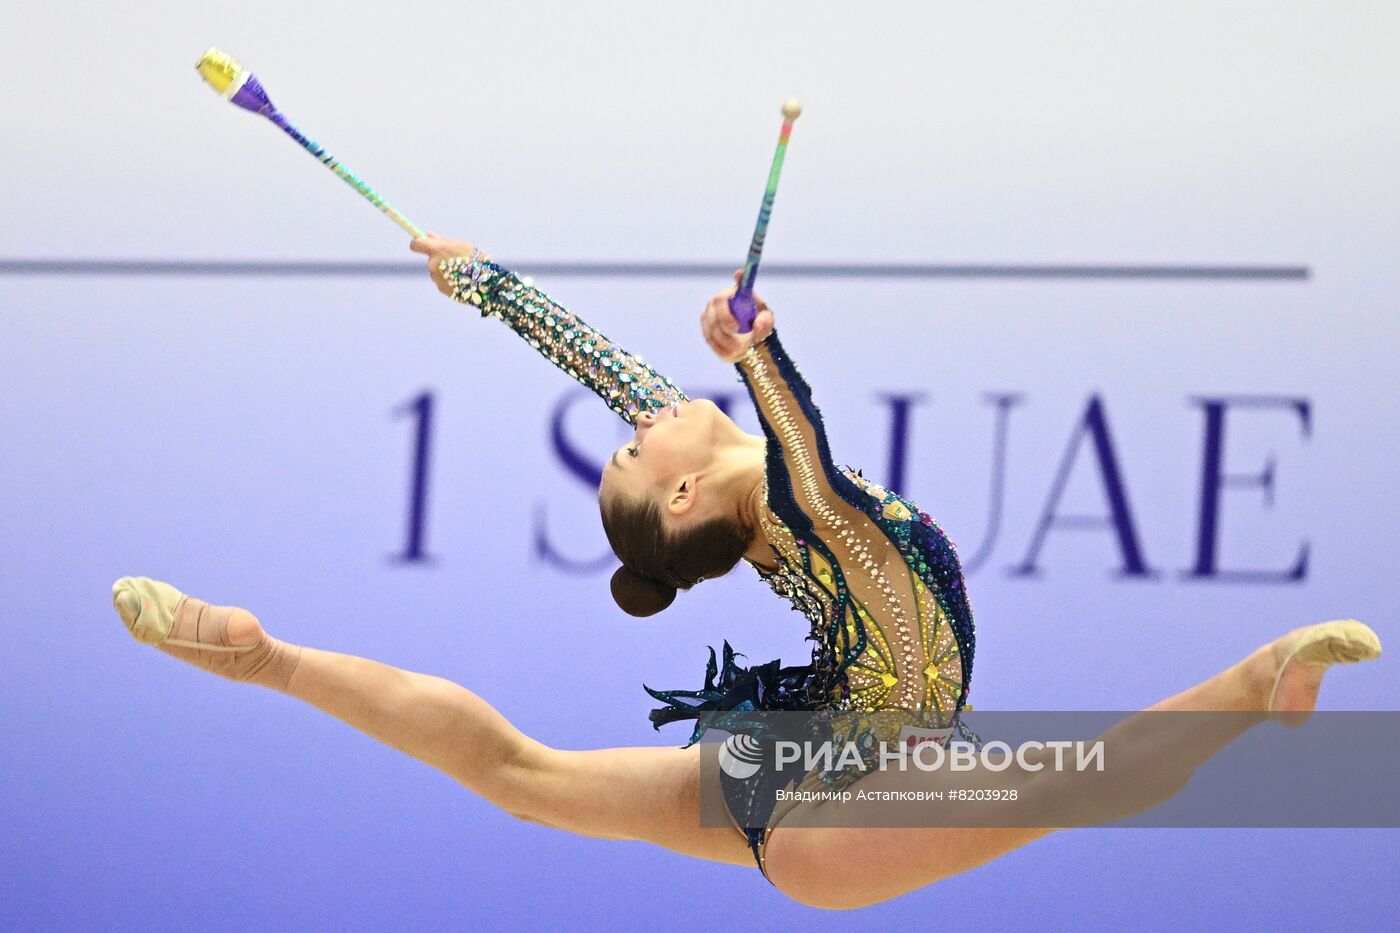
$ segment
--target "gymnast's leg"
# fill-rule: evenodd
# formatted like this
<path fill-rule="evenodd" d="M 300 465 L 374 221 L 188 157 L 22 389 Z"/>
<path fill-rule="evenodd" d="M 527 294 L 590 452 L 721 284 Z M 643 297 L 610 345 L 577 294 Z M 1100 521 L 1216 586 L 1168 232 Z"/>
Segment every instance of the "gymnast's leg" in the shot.
<path fill-rule="evenodd" d="M 448 774 L 474 792 L 517 817 L 588 836 L 646 841 L 698 858 L 750 866 L 754 863 L 743 837 L 732 828 L 700 826 L 700 745 L 688 749 L 645 747 L 572 752 L 551 748 L 524 735 L 489 704 L 463 687 L 441 678 L 402 670 L 367 659 L 289 644 L 270 636 L 252 614 L 240 608 L 213 606 L 147 578 L 122 578 L 113 588 L 114 604 L 133 636 L 175 657 L 230 679 L 259 684 L 301 699 L 379 741 Z"/>
<path fill-rule="evenodd" d="M 1298 726 L 1313 711 L 1326 669 L 1334 663 L 1352 663 L 1380 656 L 1380 645 L 1374 631 L 1350 619 L 1297 629 L 1251 653 L 1243 660 L 1206 681 L 1119 722 L 1101 736 L 1114 766 L 1100 774 L 1031 770 L 973 771 L 950 777 L 946 772 L 887 769 L 864 776 L 855 786 L 869 791 L 955 788 L 1015 788 L 1019 802 L 991 805 L 1002 809 L 965 810 L 966 825 L 931 828 L 872 828 L 857 804 L 826 802 L 799 805 L 781 820 L 771 834 L 765 853 L 766 874 L 789 897 L 811 906 L 844 909 L 880 902 L 976 867 L 1054 831 L 1051 827 L 1095 825 L 1145 812 L 1175 795 L 1200 765 L 1252 727 L 1272 719 Z M 1172 713 L 1216 713 L 1211 716 L 1181 716 Z M 1018 828 L 1015 821 L 1023 817 L 1029 828 Z"/>

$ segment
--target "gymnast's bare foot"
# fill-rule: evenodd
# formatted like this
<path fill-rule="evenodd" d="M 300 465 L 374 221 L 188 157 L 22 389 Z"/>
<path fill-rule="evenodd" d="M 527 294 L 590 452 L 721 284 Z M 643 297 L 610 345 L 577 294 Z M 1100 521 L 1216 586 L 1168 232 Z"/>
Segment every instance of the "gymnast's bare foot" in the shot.
<path fill-rule="evenodd" d="M 181 660 L 231 680 L 254 683 L 284 691 L 300 657 L 300 648 L 277 639 L 265 632 L 257 618 L 242 608 L 217 606 L 186 595 L 167 583 L 143 577 L 124 577 L 113 583 L 113 605 L 134 638 Z"/>
<path fill-rule="evenodd" d="M 1252 653 L 1241 665 L 1253 696 L 1257 698 L 1256 708 L 1276 714 L 1275 718 L 1289 726 L 1297 726 L 1305 722 L 1315 707 L 1325 672 L 1332 664 L 1355 663 L 1380 657 L 1381 644 L 1375 632 L 1357 620 L 1337 620 L 1299 628 Z"/>

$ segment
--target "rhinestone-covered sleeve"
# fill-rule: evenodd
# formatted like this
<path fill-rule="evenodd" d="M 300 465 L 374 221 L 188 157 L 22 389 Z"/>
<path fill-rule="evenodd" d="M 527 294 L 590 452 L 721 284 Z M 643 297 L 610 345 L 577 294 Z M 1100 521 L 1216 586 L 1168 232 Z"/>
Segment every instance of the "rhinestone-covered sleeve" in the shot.
<path fill-rule="evenodd" d="M 811 391 L 805 379 L 787 356 L 774 333 L 749 349 L 736 365 L 749 390 L 769 443 L 769 485 L 779 501 L 790 499 L 802 510 L 808 523 L 834 528 L 842 527 L 842 513 L 851 510 L 850 500 L 855 497 L 848 481 L 833 466 L 822 419 L 811 399 Z"/>
<path fill-rule="evenodd" d="M 644 363 L 641 357 L 630 354 L 610 341 L 604 335 L 536 288 L 528 277 L 522 277 L 480 256 L 445 260 L 442 265 L 443 274 L 454 287 L 453 299 L 479 308 L 483 316 L 498 317 L 552 363 L 598 395 L 613 411 L 633 425 L 640 412 L 665 408 L 688 397 L 667 378 Z"/>
<path fill-rule="evenodd" d="M 769 507 L 790 528 L 804 556 L 805 568 L 835 598 L 841 614 L 838 626 L 867 619 L 872 654 L 885 654 L 882 673 L 887 676 L 878 705 L 894 704 L 908 709 L 921 708 L 928 680 L 935 672 L 928 665 L 927 641 L 922 635 L 926 623 L 905 553 L 876 521 L 878 504 L 832 463 L 821 415 L 812 401 L 809 385 L 786 354 L 775 334 L 749 349 L 736 365 L 752 396 L 768 442 L 765 477 Z"/>

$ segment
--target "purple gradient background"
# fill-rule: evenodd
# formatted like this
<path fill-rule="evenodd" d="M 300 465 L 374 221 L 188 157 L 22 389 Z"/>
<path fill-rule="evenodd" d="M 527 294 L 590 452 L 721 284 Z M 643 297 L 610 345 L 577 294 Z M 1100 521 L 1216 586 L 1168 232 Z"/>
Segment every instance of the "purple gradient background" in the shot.
<path fill-rule="evenodd" d="M 969 582 L 980 636 L 972 701 L 978 708 L 1136 709 L 1197 681 L 1295 624 L 1354 615 L 1400 646 L 1394 529 L 1400 525 L 1400 348 L 1394 244 L 1400 235 L 1395 11 L 1268 4 L 1023 8 L 993 14 L 915 3 L 852 19 L 849 6 L 708 4 L 702 15 L 620 3 L 565 10 L 553 4 L 277 5 L 253 2 L 225 12 L 152 2 L 102 13 L 49 4 L 0 38 L 0 53 L 18 75 L 0 109 L 0 166 L 11 186 L 0 228 L 0 258 L 410 259 L 398 232 L 269 128 L 213 98 L 188 65 L 212 41 L 246 62 L 287 112 L 422 223 L 476 241 L 510 265 L 565 259 L 742 261 L 779 102 L 796 93 L 806 106 L 765 253 L 765 296 L 826 417 L 837 455 L 884 477 L 889 416 L 878 393 L 918 389 L 907 489 L 969 553 L 986 523 L 991 390 L 1026 394 L 1012 421 L 1007 512 L 993 561 Z M 636 622 L 610 606 L 604 574 L 566 575 L 533 556 L 533 523 L 542 512 L 558 549 L 584 559 L 604 548 L 591 497 L 552 457 L 545 419 L 570 386 L 508 332 L 410 279 L 0 277 L 0 455 L 5 651 L 0 666 L 0 925 L 7 929 L 667 929 L 1008 929 L 1377 929 L 1395 926 L 1396 831 L 1085 831 L 1063 834 L 892 903 L 841 916 L 788 904 L 753 870 L 693 862 L 647 846 L 583 839 L 511 820 L 437 774 L 284 697 L 212 679 L 131 643 L 109 608 L 109 581 L 136 572 L 253 609 L 280 636 L 459 679 L 540 740 L 567 747 L 681 742 L 649 729 L 641 685 L 688 686 L 723 637 L 756 659 L 801 657 L 803 622 L 747 575 L 696 589 L 658 620 Z M 1052 532 L 1037 580 L 1013 579 L 1072 428 L 1091 392 L 1103 395 L 1154 582 L 1121 581 L 1106 533 Z M 1277 457 L 1277 498 L 1225 493 L 1223 563 L 1282 568 L 1310 540 L 1310 577 L 1295 587 L 1183 582 L 1194 549 L 1202 423 L 1193 395 L 1300 394 L 1313 403 L 1310 441 L 1287 415 L 1245 414 L 1230 423 L 1226 468 L 1246 474 Z M 695 393 L 738 388 L 699 343 L 693 320 L 721 280 L 552 278 L 539 284 Z M 767 265 L 822 261 L 1300 263 L 1314 269 L 1308 283 L 882 282 L 778 279 Z M 401 547 L 412 426 L 393 410 L 428 387 L 438 399 L 428 539 L 435 564 L 404 568 L 387 559 Z M 1329 679 L 1322 702 L 1335 709 L 1396 709 L 1397 678 L 1388 659 Z M 569 434 L 598 457 L 617 440 L 607 412 L 580 404 Z M 1065 510 L 1102 511 L 1102 494 L 1081 459 Z"/>

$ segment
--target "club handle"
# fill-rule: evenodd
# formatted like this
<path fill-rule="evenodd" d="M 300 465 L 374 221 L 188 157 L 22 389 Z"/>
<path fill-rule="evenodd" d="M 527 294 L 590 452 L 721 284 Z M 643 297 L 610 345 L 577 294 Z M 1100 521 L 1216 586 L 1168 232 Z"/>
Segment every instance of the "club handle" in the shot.
<path fill-rule="evenodd" d="M 739 324 L 739 333 L 746 334 L 752 331 L 757 312 L 757 304 L 752 290 L 741 287 L 734 295 L 729 298 L 729 310 Z"/>

